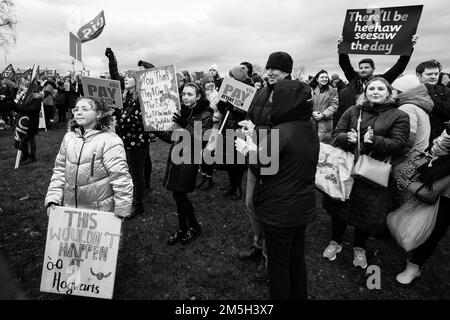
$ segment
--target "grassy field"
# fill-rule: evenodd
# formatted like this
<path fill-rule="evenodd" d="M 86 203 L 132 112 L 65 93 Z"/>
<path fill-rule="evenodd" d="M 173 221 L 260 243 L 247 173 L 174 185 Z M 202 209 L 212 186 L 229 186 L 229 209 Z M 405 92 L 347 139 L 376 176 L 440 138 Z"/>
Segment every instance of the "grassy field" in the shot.
<path fill-rule="evenodd" d="M 114 299 L 269 299 L 268 284 L 253 282 L 253 275 L 258 263 L 245 263 L 236 259 L 239 252 L 251 243 L 252 237 L 250 225 L 246 215 L 244 201 L 235 202 L 221 198 L 221 187 L 227 186 L 228 178 L 224 171 L 215 171 L 215 188 L 210 192 L 199 191 L 189 194 L 204 232 L 195 242 L 187 246 L 176 245 L 171 247 L 166 245 L 166 239 L 177 227 L 176 209 L 170 192 L 161 187 L 168 154 L 168 144 L 158 141 L 151 144 L 151 153 L 153 162 L 152 191 L 145 196 L 146 214 L 127 221 L 124 227 L 123 245 L 119 253 Z M 6 258 L 18 284 L 29 299 L 68 299 L 62 295 L 42 293 L 39 289 L 47 226 L 47 217 L 43 204 L 53 167 L 53 163 L 65 131 L 65 126 L 60 125 L 50 131 L 40 133 L 37 137 L 37 162 L 26 165 L 17 170 L 13 169 L 16 151 L 13 147 L 13 130 L 0 131 L 0 251 Z M 316 299 L 450 299 L 450 235 L 447 234 L 423 270 L 421 279 L 408 287 L 396 284 L 395 275 L 403 269 L 405 255 L 392 239 L 379 240 L 371 238 L 368 243 L 368 264 L 377 265 L 381 268 L 381 289 L 369 290 L 366 285 L 367 274 L 352 265 L 353 253 L 350 245 L 354 230 L 348 230 L 343 251 L 334 262 L 322 259 L 322 253 L 329 241 L 330 229 L 330 218 L 320 206 L 319 194 L 316 220 L 308 227 L 306 254 L 308 273 L 309 297 Z"/>

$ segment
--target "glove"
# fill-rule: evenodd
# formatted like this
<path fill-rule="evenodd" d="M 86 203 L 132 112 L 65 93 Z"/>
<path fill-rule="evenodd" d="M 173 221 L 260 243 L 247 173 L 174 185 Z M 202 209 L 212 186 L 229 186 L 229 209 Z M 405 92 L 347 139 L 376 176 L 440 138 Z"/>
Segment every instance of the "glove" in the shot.
<path fill-rule="evenodd" d="M 180 127 L 184 129 L 188 126 L 188 122 L 187 119 L 184 118 L 179 115 L 180 114 L 175 113 L 173 117 L 173 122 L 177 123 Z"/>
<path fill-rule="evenodd" d="M 231 103 L 220 100 L 217 104 L 217 107 L 220 113 L 222 113 L 224 116 L 228 111 L 231 112 L 234 110 L 234 106 Z"/>
<path fill-rule="evenodd" d="M 108 47 L 107 49 L 106 47 L 105 56 L 109 57 L 107 58 L 110 59 L 110 60 L 114 58 L 114 54 L 112 50 L 110 50 L 112 49 Z"/>
<path fill-rule="evenodd" d="M 58 204 L 51 202 L 49 204 L 48 202 L 47 209 L 47 213 L 48 217 L 50 213 L 50 210 L 54 209 L 55 206 L 59 206 Z"/>

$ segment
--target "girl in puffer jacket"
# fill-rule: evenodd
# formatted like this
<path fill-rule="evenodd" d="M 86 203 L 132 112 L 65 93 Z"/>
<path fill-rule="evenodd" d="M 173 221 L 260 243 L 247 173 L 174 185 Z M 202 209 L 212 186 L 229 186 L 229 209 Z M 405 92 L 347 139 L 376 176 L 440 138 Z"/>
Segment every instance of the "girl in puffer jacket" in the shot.
<path fill-rule="evenodd" d="M 125 149 L 122 141 L 115 133 L 111 131 L 112 117 L 110 110 L 100 99 L 80 98 L 73 109 L 74 118 L 69 123 L 69 130 L 64 137 L 61 147 L 55 161 L 55 165 L 45 200 L 45 205 L 48 209 L 56 205 L 101 211 L 112 212 L 119 217 L 126 217 L 130 215 L 133 197 L 133 185 L 126 159 Z"/>

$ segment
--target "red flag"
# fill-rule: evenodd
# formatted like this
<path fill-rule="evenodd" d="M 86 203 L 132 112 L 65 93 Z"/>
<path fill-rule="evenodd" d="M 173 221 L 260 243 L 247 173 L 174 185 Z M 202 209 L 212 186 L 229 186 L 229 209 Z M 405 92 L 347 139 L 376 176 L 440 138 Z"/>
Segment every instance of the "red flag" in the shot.
<path fill-rule="evenodd" d="M 105 25 L 105 19 L 103 9 L 96 17 L 81 27 L 80 28 L 77 34 L 82 43 L 85 42 L 92 40 L 98 37 L 101 33 L 102 32 Z"/>
<path fill-rule="evenodd" d="M 69 32 L 69 39 L 70 37 L 69 44 L 69 54 L 75 59 L 81 62 L 82 61 L 81 54 L 81 42 L 79 38 L 73 34 L 74 33 Z"/>

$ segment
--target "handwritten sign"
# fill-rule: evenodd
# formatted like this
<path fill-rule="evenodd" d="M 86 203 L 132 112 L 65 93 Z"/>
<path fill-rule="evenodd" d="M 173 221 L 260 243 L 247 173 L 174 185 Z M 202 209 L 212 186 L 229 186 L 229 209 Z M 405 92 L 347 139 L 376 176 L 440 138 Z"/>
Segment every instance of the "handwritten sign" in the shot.
<path fill-rule="evenodd" d="M 96 78 L 82 76 L 81 79 L 84 95 L 85 97 L 89 97 L 98 98 L 102 100 L 111 108 L 117 108 L 122 109 L 123 104 L 121 90 L 119 81 L 115 80 Z"/>
<path fill-rule="evenodd" d="M 171 65 L 168 66 L 158 67 L 137 72 L 138 78 L 138 82 L 137 86 L 145 131 L 166 131 L 170 129 L 173 124 L 172 119 L 174 113 L 178 113 L 181 108 L 176 77 L 175 66 Z"/>
<path fill-rule="evenodd" d="M 230 102 L 233 106 L 247 112 L 253 99 L 257 89 L 238 81 L 231 78 L 224 78 L 218 93 L 219 99 L 226 102 Z"/>
<path fill-rule="evenodd" d="M 339 53 L 350 54 L 404 55 L 410 55 L 412 46 L 411 38 L 416 32 L 423 7 L 423 5 L 414 6 L 394 7 L 370 9 L 351 9 L 347 10 L 343 31 L 343 42 L 339 47 Z"/>
<path fill-rule="evenodd" d="M 100 298 L 112 299 L 113 293 L 121 226 L 121 220 L 109 212 L 105 212 L 56 206 L 50 213 L 40 290 L 44 292 Z"/>

